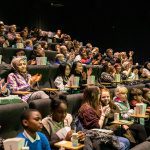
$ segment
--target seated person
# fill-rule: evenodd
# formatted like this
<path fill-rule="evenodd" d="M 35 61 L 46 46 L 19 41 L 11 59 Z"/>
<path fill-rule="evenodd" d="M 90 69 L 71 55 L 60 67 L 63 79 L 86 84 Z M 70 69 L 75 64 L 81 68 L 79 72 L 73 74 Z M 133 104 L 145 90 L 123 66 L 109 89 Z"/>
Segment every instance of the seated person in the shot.
<path fill-rule="evenodd" d="M 8 47 L 9 45 L 9 44 L 6 33 L 5 34 L 5 29 L 4 24 L 2 21 L 0 24 L 0 47 Z"/>
<path fill-rule="evenodd" d="M 118 63 L 117 62 L 114 66 L 114 67 L 116 71 L 115 75 L 116 74 L 120 74 L 121 78 L 121 80 L 126 80 L 127 78 L 127 76 L 122 72 L 122 68 L 120 64 Z"/>
<path fill-rule="evenodd" d="M 65 62 L 65 59 L 63 54 L 57 54 L 55 58 L 55 62 L 56 64 L 60 64 Z"/>
<path fill-rule="evenodd" d="M 17 57 L 16 58 L 18 57 L 26 59 L 27 62 L 27 56 L 26 58 L 25 50 L 23 49 L 17 49 L 16 52 L 15 56 L 13 56 L 13 58 Z"/>
<path fill-rule="evenodd" d="M 14 58 L 11 63 L 12 68 L 14 69 L 14 73 L 11 73 L 9 74 L 7 79 L 8 87 L 12 93 L 16 91 L 29 91 L 33 88 L 35 88 L 35 86 L 37 83 L 37 82 L 41 80 L 42 76 L 37 74 L 38 75 L 31 76 L 31 75 L 27 73 L 27 63 L 25 59 L 23 58 L 17 57 L 19 58 Z M 21 96 L 22 100 L 26 102 L 30 102 L 30 101 L 38 99 L 42 99 L 49 98 L 49 96 L 42 91 L 37 91 L 30 94 L 28 94 L 24 96 Z"/>
<path fill-rule="evenodd" d="M 14 42 L 13 48 L 19 48 L 23 49 L 24 48 L 24 44 L 21 36 L 19 34 L 17 35 L 16 36 L 14 40 L 15 44 Z"/>
<path fill-rule="evenodd" d="M 1 79 L 0 77 L 0 97 L 3 96 L 9 96 L 10 94 L 10 92 L 8 88 L 6 88 L 7 84 L 8 83 L 4 83 L 4 79 Z"/>
<path fill-rule="evenodd" d="M 78 115 L 80 121 L 83 126 L 83 128 L 88 129 L 99 128 L 103 128 L 104 124 L 105 124 L 105 120 L 106 116 L 110 113 L 110 109 L 109 105 L 103 106 L 103 108 L 100 102 L 100 94 L 101 96 L 100 89 L 96 86 L 88 86 L 90 87 L 86 87 L 84 91 L 84 97 L 83 102 L 79 110 Z M 120 145 L 120 150 L 128 150 L 130 146 L 128 139 L 122 137 L 118 137 L 118 138 Z"/>
<path fill-rule="evenodd" d="M 143 88 L 143 97 L 150 102 L 150 88 Z"/>
<path fill-rule="evenodd" d="M 116 72 L 114 67 L 112 66 L 106 66 L 106 69 L 104 66 L 105 70 L 104 73 L 103 71 L 100 78 L 101 82 L 106 82 L 110 83 L 115 80 L 114 79 L 115 72 Z"/>
<path fill-rule="evenodd" d="M 140 76 L 142 78 L 146 78 L 150 79 L 150 71 L 147 69 L 143 67 L 142 66 L 139 70 Z"/>
<path fill-rule="evenodd" d="M 90 64 L 91 62 L 91 58 L 88 58 L 88 56 L 86 52 L 84 53 L 82 53 L 81 56 L 81 63 L 84 64 Z"/>
<path fill-rule="evenodd" d="M 29 61 L 28 62 L 29 65 L 36 65 L 37 64 L 36 59 L 36 57 L 45 57 L 45 52 L 43 48 L 42 49 L 41 44 L 38 43 L 34 45 L 33 49 L 33 53 Z"/>
<path fill-rule="evenodd" d="M 11 25 L 9 28 L 9 33 L 8 31 L 7 36 L 9 43 L 9 45 L 11 46 L 16 43 L 14 41 L 15 39 L 17 34 L 16 33 L 16 25 Z"/>
<path fill-rule="evenodd" d="M 71 115 L 67 113 L 67 109 L 68 105 L 67 106 L 67 101 L 62 99 L 56 98 L 52 100 L 51 105 L 51 111 L 50 115 L 42 120 L 43 125 L 44 127 L 42 131 L 47 137 L 52 147 L 54 146 L 54 142 L 55 143 L 62 140 L 70 140 L 71 138 L 72 133 L 71 129 L 72 117 Z M 82 138 L 83 138 L 84 134 L 81 132 L 79 132 L 79 137 Z"/>
<path fill-rule="evenodd" d="M 137 88 L 132 88 L 130 92 L 131 99 L 130 97 L 131 101 L 130 99 L 130 105 L 133 107 L 135 107 L 137 103 L 145 103 L 149 105 L 150 105 L 150 101 L 149 101 L 143 98 L 145 97 L 142 96 L 143 94 L 142 90 L 141 90 Z"/>
<path fill-rule="evenodd" d="M 28 146 L 30 150 L 51 150 L 48 140 L 44 134 L 39 131 L 41 131 L 43 126 L 42 125 L 42 117 L 39 111 L 34 109 L 30 109 L 26 110 L 22 113 L 21 118 L 21 123 L 24 129 L 24 131 L 23 132 L 18 134 L 17 137 L 22 138 L 26 139 L 25 140 L 25 143 L 27 143 L 27 147 Z"/>
<path fill-rule="evenodd" d="M 33 50 L 33 45 L 32 40 L 28 39 L 25 41 L 25 49 L 28 50 Z"/>
<path fill-rule="evenodd" d="M 127 79 L 130 79 L 132 74 L 132 64 L 128 61 L 126 61 L 122 64 L 123 72 L 127 77 Z"/>
<path fill-rule="evenodd" d="M 54 83 L 56 87 L 60 90 L 67 90 L 68 89 L 67 86 L 68 81 L 70 76 L 71 68 L 70 64 L 64 63 L 62 64 L 60 64 L 59 67 L 58 71 L 58 75 L 55 80 Z"/>
<path fill-rule="evenodd" d="M 130 109 L 130 107 L 127 97 L 128 89 L 126 87 L 122 86 L 118 86 L 115 90 L 115 95 L 114 99 L 113 99 L 115 103 L 118 107 L 120 111 L 121 115 L 121 117 L 119 118 L 127 120 L 130 119 L 130 114 L 134 113 L 132 112 L 134 111 Z M 132 132 L 135 139 L 137 143 L 140 143 L 146 140 L 147 136 L 144 126 L 140 124 L 133 123 L 133 124 L 129 126 L 125 125 L 123 125 L 123 129 L 126 130 L 130 129 Z"/>
<path fill-rule="evenodd" d="M 80 89 L 83 89 L 83 85 L 81 84 L 86 84 L 87 82 L 87 76 L 90 76 L 92 72 L 92 68 L 88 69 L 87 73 L 85 72 L 81 62 L 77 61 L 78 62 L 74 62 L 72 66 L 70 80 L 69 78 L 69 83 L 67 84 L 73 85 L 74 79 L 74 77 L 79 77 L 79 85 Z"/>
<path fill-rule="evenodd" d="M 105 115 L 104 121 L 105 119 L 104 129 L 105 127 L 106 126 L 110 125 L 110 124 L 113 120 L 114 122 L 114 113 L 120 113 L 120 111 L 117 105 L 115 104 L 114 103 L 111 98 L 110 92 L 109 89 L 105 88 L 102 88 L 100 89 L 101 93 L 100 91 L 101 95 L 100 98 L 100 102 L 102 106 L 102 107 L 109 106 L 110 110 L 110 111 L 106 117 Z"/>

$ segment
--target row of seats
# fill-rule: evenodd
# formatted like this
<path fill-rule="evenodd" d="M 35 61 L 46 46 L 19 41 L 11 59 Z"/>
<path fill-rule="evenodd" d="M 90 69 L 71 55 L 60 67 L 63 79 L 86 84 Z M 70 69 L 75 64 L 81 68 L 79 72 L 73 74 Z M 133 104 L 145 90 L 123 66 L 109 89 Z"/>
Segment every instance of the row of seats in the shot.
<path fill-rule="evenodd" d="M 10 64 L 13 57 L 14 56 L 17 54 L 15 53 L 19 50 L 16 48 L 0 48 L 0 55 L 2 55 L 2 59 L 5 63 Z M 49 50 L 45 50 L 45 56 L 46 56 L 48 61 L 51 63 L 55 61 L 55 59 L 57 52 L 55 51 Z M 30 57 L 32 54 L 32 50 L 30 50 L 22 49 L 24 50 L 27 57 L 27 58 L 31 58 Z"/>
<path fill-rule="evenodd" d="M 35 100 L 29 103 L 30 104 L 25 103 L 11 104 L 4 105 L 0 105 L 0 123 L 1 127 L 0 132 L 0 136 L 4 138 L 7 138 L 16 136 L 19 131 L 22 130 L 19 119 L 22 112 L 24 110 L 28 108 L 38 109 L 41 113 L 43 118 L 47 116 L 48 115 L 50 111 L 50 107 L 51 99 L 38 99 L 40 100 Z M 77 113 L 81 105 L 83 98 L 83 93 L 78 93 L 80 94 L 72 94 L 66 95 L 65 94 L 64 99 L 65 97 L 68 103 L 68 113 L 72 114 L 73 116 L 74 117 Z M 131 88 L 137 87 L 138 88 L 142 88 L 146 85 L 142 84 L 137 85 L 129 86 L 128 85 L 129 94 L 130 92 Z M 110 91 L 112 96 L 114 95 L 114 90 L 113 87 Z M 129 96 L 131 95 L 127 95 Z"/>
<path fill-rule="evenodd" d="M 49 65 L 28 65 L 28 72 L 32 75 L 36 74 L 37 73 L 42 74 L 42 78 L 40 82 L 39 83 L 40 87 L 48 87 L 55 88 L 54 81 L 57 76 L 58 72 L 58 69 L 59 65 L 55 64 L 56 65 L 51 65 L 51 64 Z M 5 78 L 6 79 L 9 73 L 12 72 L 11 66 L 10 65 L 2 64 L 0 66 L 1 70 L 0 68 L 0 76 L 1 78 Z M 91 65 L 87 65 L 85 66 L 88 70 L 90 67 L 93 69 L 92 74 L 96 76 L 96 79 L 98 79 L 98 76 L 99 78 L 102 71 L 102 66 Z"/>
<path fill-rule="evenodd" d="M 0 137 L 7 138 L 15 137 L 19 132 L 23 130 L 21 125 L 20 122 L 20 117 L 22 112 L 28 108 L 36 109 L 39 110 L 42 115 L 43 118 L 50 114 L 50 107 L 51 99 L 39 99 L 33 101 L 28 104 L 23 102 L 24 103 L 10 104 L 4 105 L 0 105 L 0 127 L 1 125 L 0 132 Z M 66 98 L 68 102 L 68 112 L 74 115 L 76 114 L 82 102 L 83 96 L 83 94 L 74 94 L 70 95 L 67 95 Z"/>

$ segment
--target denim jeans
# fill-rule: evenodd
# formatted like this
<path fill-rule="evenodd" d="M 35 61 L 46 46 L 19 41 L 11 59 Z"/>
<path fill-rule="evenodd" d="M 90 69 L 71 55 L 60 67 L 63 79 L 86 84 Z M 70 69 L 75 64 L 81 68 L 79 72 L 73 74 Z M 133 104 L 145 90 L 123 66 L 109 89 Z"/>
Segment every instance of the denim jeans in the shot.
<path fill-rule="evenodd" d="M 117 136 L 118 139 L 120 144 L 120 149 L 118 150 L 129 150 L 130 148 L 130 143 L 128 139 L 126 138 Z"/>

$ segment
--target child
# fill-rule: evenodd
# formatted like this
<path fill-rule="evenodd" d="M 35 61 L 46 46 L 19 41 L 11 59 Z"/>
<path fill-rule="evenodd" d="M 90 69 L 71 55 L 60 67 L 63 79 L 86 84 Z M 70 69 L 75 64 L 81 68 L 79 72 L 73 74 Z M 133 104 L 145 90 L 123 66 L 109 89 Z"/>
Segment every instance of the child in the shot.
<path fill-rule="evenodd" d="M 67 63 L 63 63 L 59 65 L 58 76 L 56 78 L 54 82 L 55 85 L 58 89 L 63 91 L 64 90 L 68 90 L 67 86 L 69 85 L 67 84 L 70 76 L 71 69 L 71 65 Z"/>
<path fill-rule="evenodd" d="M 53 148 L 54 144 L 57 142 L 64 140 L 70 141 L 71 140 L 72 132 L 71 128 L 72 118 L 71 114 L 68 114 L 67 111 L 68 107 L 67 102 L 66 100 L 62 99 L 56 97 L 56 98 L 53 99 L 51 103 L 51 110 L 50 115 L 43 119 L 42 122 L 44 127 L 42 131 L 47 137 L 50 143 L 52 148 Z M 84 134 L 80 131 L 78 133 L 78 137 L 79 139 L 83 139 L 84 138 Z"/>
<path fill-rule="evenodd" d="M 128 89 L 126 87 L 122 86 L 118 86 L 115 90 L 115 96 L 113 100 L 114 100 L 114 102 L 118 107 L 120 111 L 121 115 L 121 119 L 124 118 L 122 119 L 126 120 L 130 119 L 130 114 L 134 113 L 133 112 L 133 111 L 134 110 L 130 109 L 130 106 L 128 100 L 127 93 L 128 95 Z M 132 133 L 137 143 L 138 141 L 139 143 L 145 141 L 147 137 L 147 134 L 143 125 L 134 123 L 133 124 L 129 126 L 125 125 L 122 126 L 124 130 L 128 131 L 127 130 L 129 129 Z"/>
<path fill-rule="evenodd" d="M 143 95 L 142 97 L 143 93 L 142 90 L 141 90 L 137 88 L 132 88 L 130 92 L 131 98 L 130 105 L 133 107 L 135 107 L 137 103 L 147 103 L 145 104 L 150 105 L 150 102 L 148 100 L 144 99 Z"/>
<path fill-rule="evenodd" d="M 51 150 L 49 143 L 46 137 L 43 133 L 37 131 L 41 131 L 43 126 L 42 125 L 42 118 L 40 112 L 37 110 L 31 109 L 27 109 L 29 110 L 24 111 L 22 115 L 21 116 L 21 122 L 24 129 L 25 130 L 21 133 L 19 133 L 17 137 L 24 138 L 25 140 L 25 144 L 26 142 L 28 147 L 29 145 L 29 149 L 32 150 Z"/>

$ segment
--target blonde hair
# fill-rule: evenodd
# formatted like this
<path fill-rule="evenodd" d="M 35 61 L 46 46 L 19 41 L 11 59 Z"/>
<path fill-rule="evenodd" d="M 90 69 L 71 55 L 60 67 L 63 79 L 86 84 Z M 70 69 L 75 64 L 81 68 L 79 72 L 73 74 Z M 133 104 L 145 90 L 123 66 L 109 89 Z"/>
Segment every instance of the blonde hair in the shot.
<path fill-rule="evenodd" d="M 116 96 L 121 93 L 123 92 L 127 94 L 128 93 L 128 89 L 124 86 L 117 86 L 117 88 L 115 90 L 115 94 Z"/>

